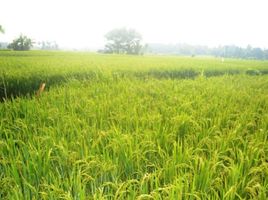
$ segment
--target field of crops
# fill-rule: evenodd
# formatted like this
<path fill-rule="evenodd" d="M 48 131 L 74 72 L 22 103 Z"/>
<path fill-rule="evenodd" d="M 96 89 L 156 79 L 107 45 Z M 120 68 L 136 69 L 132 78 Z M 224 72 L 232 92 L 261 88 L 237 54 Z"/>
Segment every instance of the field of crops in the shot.
<path fill-rule="evenodd" d="M 106 55 L 74 52 L 33 52 L 0 52 L 0 153 L 0 199 L 138 199 L 142 200 L 157 199 L 268 199 L 268 61 L 237 60 L 226 59 L 223 63 L 220 58 Z M 45 90 L 38 99 L 35 94 L 41 82 L 47 83 Z"/>

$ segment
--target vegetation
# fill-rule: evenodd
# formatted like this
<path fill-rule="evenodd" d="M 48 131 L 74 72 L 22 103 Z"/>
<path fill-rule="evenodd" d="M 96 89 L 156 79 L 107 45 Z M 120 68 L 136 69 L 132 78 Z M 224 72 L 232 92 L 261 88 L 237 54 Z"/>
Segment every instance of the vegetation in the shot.
<path fill-rule="evenodd" d="M 229 45 L 221 46 L 214 48 L 210 48 L 206 46 L 196 46 L 184 44 L 178 44 L 174 45 L 170 44 L 148 44 L 148 49 L 147 49 L 149 53 L 165 54 L 184 55 L 207 55 L 219 57 L 234 58 L 253 59 L 257 59 L 261 60 L 268 59 L 268 49 L 254 48 L 249 45 L 248 44 L 247 48 L 243 48 L 233 45 Z"/>
<path fill-rule="evenodd" d="M 41 82 L 46 82 L 48 87 L 65 83 L 74 78 L 92 81 L 104 76 L 111 79 L 118 78 L 125 78 L 146 80 L 147 78 L 166 79 L 193 79 L 201 76 L 210 77 L 226 75 L 236 75 L 240 74 L 255 75 L 264 75 L 268 73 L 268 62 L 249 60 L 236 60 L 230 59 L 223 62 L 219 59 L 213 58 L 207 58 L 197 57 L 193 58 L 185 57 L 166 57 L 147 56 L 137 57 L 122 55 L 91 54 L 81 53 L 38 51 L 29 52 L 25 51 L 8 51 L 6 52 L 1 52 L 0 66 L 0 99 L 33 94 Z M 255 70 L 259 73 L 250 72 Z"/>
<path fill-rule="evenodd" d="M 115 29 L 111 31 L 106 34 L 107 43 L 105 47 L 105 51 L 106 53 L 129 54 L 136 54 L 136 55 L 141 53 L 143 47 L 141 43 L 142 38 L 141 34 L 136 31 L 133 29 L 119 28 L 121 29 Z"/>
<path fill-rule="evenodd" d="M 57 50 L 59 49 L 59 45 L 55 42 L 57 41 L 41 41 L 39 42 L 38 42 L 36 47 L 42 50 Z"/>
<path fill-rule="evenodd" d="M 1 24 L 0 26 L 0 33 L 4 33 L 5 32 Z M 2 43 L 0 41 L 0 50 L 2 47 Z"/>
<path fill-rule="evenodd" d="M 23 90 L 36 91 L 43 80 L 51 88 L 46 88 L 39 98 L 23 96 L 0 103 L 0 199 L 184 199 L 268 199 L 268 192 L 268 97 L 267 76 L 264 72 L 267 68 L 267 62 L 235 60 L 226 60 L 223 64 L 219 59 L 203 58 L 168 57 L 109 55 L 102 55 L 82 53 L 46 52 L 14 52 L 0 52 L 0 71 L 1 79 L 4 84 L 0 86 L 2 90 L 12 87 L 12 91 L 16 93 Z"/>
<path fill-rule="evenodd" d="M 8 45 L 8 48 L 11 49 L 19 51 L 23 51 L 30 50 L 30 49 L 33 45 L 33 41 L 31 39 L 24 35 L 20 35 L 19 37 L 13 40 L 13 42 Z"/>
<path fill-rule="evenodd" d="M 0 33 L 4 33 L 4 27 L 3 29 L 2 25 L 0 25 Z"/>

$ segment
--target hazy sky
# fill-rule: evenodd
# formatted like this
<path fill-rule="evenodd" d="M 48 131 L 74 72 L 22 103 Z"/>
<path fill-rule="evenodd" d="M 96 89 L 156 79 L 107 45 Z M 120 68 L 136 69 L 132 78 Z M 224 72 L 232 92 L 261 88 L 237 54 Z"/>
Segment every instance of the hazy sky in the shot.
<path fill-rule="evenodd" d="M 105 43 L 104 34 L 113 28 L 124 27 L 134 28 L 142 34 L 145 42 L 202 44 L 212 46 L 228 44 L 235 44 L 241 46 L 245 46 L 249 44 L 263 48 L 268 48 L 268 28 L 267 24 L 268 16 L 268 0 L 0 0 L 0 23 L 5 29 L 6 33 L 0 36 L 0 41 L 10 41 L 21 33 L 25 34 L 36 40 L 56 40 L 61 47 L 85 48 L 83 47 L 96 48 L 100 47 Z"/>

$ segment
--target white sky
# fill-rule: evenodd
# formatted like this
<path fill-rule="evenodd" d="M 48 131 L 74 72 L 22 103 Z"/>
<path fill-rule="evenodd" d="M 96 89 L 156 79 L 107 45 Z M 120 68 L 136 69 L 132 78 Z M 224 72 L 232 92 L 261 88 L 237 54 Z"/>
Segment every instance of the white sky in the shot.
<path fill-rule="evenodd" d="M 268 0 L 0 0 L 0 23 L 4 28 L 6 33 L 0 35 L 0 41 L 10 41 L 16 37 L 21 33 L 25 34 L 36 40 L 56 40 L 60 47 L 79 48 L 97 48 L 102 47 L 105 42 L 104 36 L 106 32 L 114 28 L 126 27 L 133 28 L 142 34 L 145 42 L 172 43 L 180 43 L 199 44 L 213 46 L 228 44 L 233 44 L 241 46 L 245 46 L 249 44 L 263 48 L 268 48 Z"/>

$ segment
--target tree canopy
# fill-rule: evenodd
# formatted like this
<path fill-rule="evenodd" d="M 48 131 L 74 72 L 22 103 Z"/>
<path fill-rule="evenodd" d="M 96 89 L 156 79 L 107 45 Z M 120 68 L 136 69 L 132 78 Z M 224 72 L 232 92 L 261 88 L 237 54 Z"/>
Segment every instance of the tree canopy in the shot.
<path fill-rule="evenodd" d="M 8 45 L 8 48 L 15 50 L 22 51 L 26 50 L 30 50 L 30 49 L 33 45 L 33 41 L 31 39 L 24 35 L 20 35 L 19 37 L 13 40 L 13 42 Z"/>
<path fill-rule="evenodd" d="M 106 39 L 107 39 L 107 43 L 105 47 L 105 52 L 109 53 L 132 54 L 140 54 L 142 50 L 143 47 L 141 43 L 142 37 L 140 33 L 133 29 L 119 28 L 121 29 L 116 29 L 112 30 L 105 35 Z"/>

